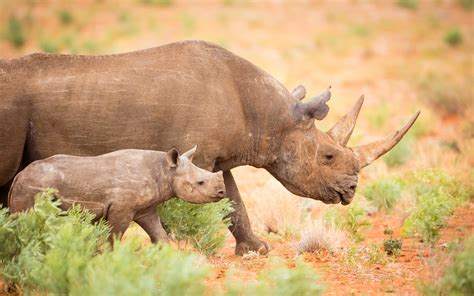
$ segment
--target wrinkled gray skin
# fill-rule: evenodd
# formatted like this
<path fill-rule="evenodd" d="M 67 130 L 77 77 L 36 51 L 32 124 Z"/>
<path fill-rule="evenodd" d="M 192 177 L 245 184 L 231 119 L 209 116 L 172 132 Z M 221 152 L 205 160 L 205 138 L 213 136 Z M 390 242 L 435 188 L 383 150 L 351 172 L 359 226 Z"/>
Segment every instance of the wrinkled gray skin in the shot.
<path fill-rule="evenodd" d="M 225 194 L 225 187 L 222 172 L 214 173 L 201 169 L 191 163 L 196 147 L 180 156 L 176 149 L 172 149 L 166 153 L 148 150 L 127 149 L 93 157 L 83 157 L 64 155 L 57 155 L 33 162 L 15 177 L 8 198 L 11 213 L 24 211 L 32 207 L 34 203 L 34 195 L 49 186 L 58 189 L 57 197 L 62 200 L 62 209 L 69 209 L 73 203 L 77 203 L 95 213 L 96 218 L 105 218 L 110 226 L 112 234 L 120 238 L 128 227 L 131 221 L 135 221 L 147 232 L 152 242 L 169 240 L 162 226 L 156 209 L 157 205 L 176 196 L 189 202 L 196 203 L 214 202 L 222 199 Z"/>
<path fill-rule="evenodd" d="M 328 91 L 306 103 L 298 102 L 305 96 L 304 88 L 300 87 L 292 94 L 277 80 L 251 63 L 218 46 L 200 41 L 185 41 L 125 54 L 102 56 L 35 54 L 12 60 L 0 61 L 0 116 L 2 123 L 0 130 L 0 185 L 6 193 L 10 182 L 21 167 L 35 160 L 46 158 L 55 154 L 96 155 L 127 148 L 134 148 L 166 151 L 172 146 L 184 151 L 196 143 L 200 148 L 194 159 L 197 165 L 211 171 L 223 170 L 228 197 L 234 202 L 235 211 L 231 216 L 232 224 L 229 228 L 236 240 L 236 255 L 252 250 L 265 254 L 270 249 L 253 234 L 245 208 L 230 170 L 236 166 L 247 165 L 266 169 L 293 193 L 328 203 L 349 203 L 354 195 L 358 170 L 389 150 L 405 133 L 416 117 L 388 142 L 377 142 L 370 146 L 350 148 L 345 145 L 355 123 L 354 116 L 346 116 L 327 133 L 319 131 L 314 124 L 314 119 L 322 119 L 329 112 L 325 102 L 331 97 Z M 360 102 L 350 114 L 357 116 Z"/>

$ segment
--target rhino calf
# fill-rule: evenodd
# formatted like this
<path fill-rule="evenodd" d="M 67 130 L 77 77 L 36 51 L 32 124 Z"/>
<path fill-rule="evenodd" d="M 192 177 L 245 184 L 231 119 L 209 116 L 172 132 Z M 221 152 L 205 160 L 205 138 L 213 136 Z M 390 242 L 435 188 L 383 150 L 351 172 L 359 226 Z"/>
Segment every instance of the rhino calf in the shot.
<path fill-rule="evenodd" d="M 202 203 L 218 201 L 225 196 L 225 186 L 222 172 L 213 173 L 199 168 L 192 163 L 192 158 L 197 146 L 182 155 L 174 148 L 165 153 L 156 151 L 128 149 L 92 157 L 83 157 L 64 155 L 56 155 L 43 160 L 33 162 L 15 177 L 8 196 L 11 213 L 27 210 L 34 205 L 34 195 L 45 188 L 52 187 L 58 189 L 58 198 L 62 200 L 62 208 L 67 209 L 75 202 L 95 213 L 97 218 L 104 217 L 111 227 L 113 234 L 120 238 L 128 227 L 131 221 L 137 222 L 148 234 L 152 242 L 160 240 L 168 241 L 168 237 L 162 226 L 156 210 L 156 205 L 176 196 L 186 201 L 194 203 Z"/>

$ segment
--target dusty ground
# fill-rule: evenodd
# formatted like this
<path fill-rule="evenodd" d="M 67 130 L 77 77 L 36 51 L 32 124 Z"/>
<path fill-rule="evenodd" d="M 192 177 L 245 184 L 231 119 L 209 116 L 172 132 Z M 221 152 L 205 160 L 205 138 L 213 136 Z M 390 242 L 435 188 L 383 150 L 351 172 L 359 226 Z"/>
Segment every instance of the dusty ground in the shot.
<path fill-rule="evenodd" d="M 431 167 L 440 168 L 468 183 L 473 181 L 474 148 L 473 87 L 473 40 L 474 34 L 473 11 L 462 8 L 457 1 L 420 1 L 417 10 L 402 8 L 393 1 L 300 1 L 296 3 L 264 1 L 253 5 L 245 1 L 197 1 L 191 4 L 178 1 L 166 6 L 143 4 L 147 1 L 80 1 L 73 3 L 21 1 L 0 1 L 0 27 L 3 37 L 12 16 L 22 21 L 25 44 L 19 50 L 3 38 L 0 42 L 0 58 L 10 58 L 46 49 L 67 53 L 102 54 L 141 49 L 183 39 L 203 39 L 217 43 L 246 58 L 272 74 L 290 89 L 299 84 L 305 85 L 309 96 L 317 94 L 331 84 L 333 91 L 330 115 L 316 126 L 325 130 L 341 117 L 361 93 L 367 97 L 350 144 L 364 143 L 385 135 L 397 128 L 417 110 L 423 111 L 417 123 L 419 134 L 408 146 L 409 157 L 403 165 L 391 169 L 381 160 L 364 170 L 360 179 L 360 187 L 381 175 L 402 175 L 415 169 Z M 369 266 L 365 264 L 349 264 L 343 254 L 333 255 L 326 253 L 304 255 L 305 261 L 314 265 L 330 295 L 393 293 L 397 295 L 416 294 L 417 282 L 438 276 L 433 259 L 443 253 L 443 243 L 474 233 L 474 204 L 455 212 L 433 252 L 415 239 L 404 238 L 401 256 L 391 262 Z M 265 171 L 243 166 L 234 170 L 239 187 L 245 200 L 255 229 L 260 229 L 258 199 L 262 196 L 289 196 L 288 192 Z M 216 278 L 208 284 L 221 287 L 228 269 L 237 269 L 241 278 L 252 279 L 268 264 L 268 257 L 242 259 L 233 255 L 234 241 L 229 235 L 225 249 L 209 260 L 217 269 Z M 402 210 L 389 214 L 379 212 L 369 218 L 372 226 L 365 231 L 366 238 L 359 246 L 367 246 L 372 242 L 381 243 L 386 236 L 382 233 L 385 228 L 392 228 L 398 238 L 405 214 Z M 285 258 L 289 265 L 293 264 L 296 254 L 294 247 L 297 238 L 267 235 L 259 231 L 273 247 L 271 254 Z M 315 217 L 328 206 L 294 197 L 295 204 L 309 207 Z M 445 41 L 446 34 L 454 26 L 462 32 L 463 41 L 452 47 Z M 71 23 L 61 24 L 59 17 L 60 11 L 67 11 L 74 17 Z M 455 96 L 443 95 L 445 89 L 451 89 Z"/>

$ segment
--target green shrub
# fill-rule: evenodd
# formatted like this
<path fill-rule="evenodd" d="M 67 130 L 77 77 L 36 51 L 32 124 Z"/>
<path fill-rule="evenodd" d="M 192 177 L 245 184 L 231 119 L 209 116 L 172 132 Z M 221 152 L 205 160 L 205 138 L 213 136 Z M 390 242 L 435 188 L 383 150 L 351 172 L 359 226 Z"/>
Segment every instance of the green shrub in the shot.
<path fill-rule="evenodd" d="M 296 266 L 292 269 L 288 269 L 279 258 L 271 258 L 271 267 L 260 274 L 257 282 L 244 282 L 230 278 L 226 283 L 227 291 L 225 295 L 229 296 L 238 295 L 245 295 L 264 296 L 268 295 L 281 296 L 312 296 L 320 295 L 324 292 L 324 287 L 318 283 L 318 277 L 311 266 L 307 265 L 300 257 L 296 262 Z"/>
<path fill-rule="evenodd" d="M 396 167 L 402 165 L 410 158 L 412 150 L 413 142 L 412 138 L 408 135 L 403 138 L 400 142 L 383 157 L 384 162 L 390 167 Z"/>
<path fill-rule="evenodd" d="M 39 47 L 40 45 L 41 50 L 47 53 L 57 53 L 59 50 L 59 44 L 53 41 L 54 40 L 45 39 L 41 39 L 40 42 Z"/>
<path fill-rule="evenodd" d="M 383 179 L 373 181 L 373 182 L 367 184 L 363 190 L 363 195 L 379 210 L 383 209 L 388 211 L 392 209 L 394 205 L 400 198 L 401 193 L 402 189 L 399 182 L 393 179 L 381 178 Z"/>
<path fill-rule="evenodd" d="M 444 271 L 442 276 L 434 282 L 422 284 L 422 292 L 426 295 L 474 295 L 474 237 L 469 237 L 463 243 L 464 247 L 457 251 L 452 261 Z"/>
<path fill-rule="evenodd" d="M 85 271 L 85 282 L 81 290 L 77 291 L 77 295 L 203 295 L 206 288 L 204 281 L 210 271 L 210 267 L 199 256 L 177 251 L 168 245 L 154 245 L 142 246 L 139 237 L 119 242 L 115 242 L 113 250 L 109 249 L 102 254 L 93 258 Z"/>
<path fill-rule="evenodd" d="M 160 217 L 163 225 L 167 232 L 179 242 L 190 243 L 199 251 L 208 256 L 213 254 L 223 246 L 225 241 L 225 235 L 223 232 L 230 224 L 230 218 L 226 218 L 232 211 L 231 203 L 228 199 L 224 199 L 218 202 L 203 204 L 192 204 L 179 199 L 173 199 L 161 204 L 158 208 Z"/>
<path fill-rule="evenodd" d="M 398 0 L 398 2 L 397 2 L 400 7 L 412 10 L 416 10 L 418 7 L 418 1 L 416 0 Z"/>
<path fill-rule="evenodd" d="M 459 4 L 465 9 L 468 10 L 470 10 L 474 8 L 474 0 L 458 0 Z"/>
<path fill-rule="evenodd" d="M 426 244 L 433 245 L 439 240 L 439 231 L 446 223 L 453 210 L 469 198 L 469 193 L 466 187 L 452 177 L 441 171 L 435 170 L 424 170 L 414 174 L 412 182 L 413 186 L 412 190 L 416 197 L 416 206 L 404 222 L 403 229 L 403 234 L 408 235 L 418 234 Z"/>
<path fill-rule="evenodd" d="M 455 27 L 453 28 L 452 28 L 446 33 L 445 37 L 445 41 L 448 45 L 453 46 L 455 46 L 463 42 L 462 34 L 459 28 Z"/>
<path fill-rule="evenodd" d="M 386 256 L 384 252 L 382 251 L 380 246 L 374 243 L 370 243 L 367 249 L 368 257 L 368 258 L 367 262 L 369 266 L 376 264 L 386 265 L 387 261 L 388 261 Z"/>
<path fill-rule="evenodd" d="M 384 250 L 388 256 L 389 255 L 398 256 L 400 253 L 402 246 L 402 242 L 400 239 L 388 238 L 390 239 L 385 239 L 383 242 Z"/>
<path fill-rule="evenodd" d="M 24 28 L 20 20 L 19 20 L 15 17 L 13 16 L 9 18 L 5 34 L 5 39 L 9 41 L 15 48 L 21 48 L 24 44 L 26 40 L 24 29 Z"/>
<path fill-rule="evenodd" d="M 26 294 L 83 295 L 203 295 L 206 289 L 205 280 L 210 270 L 203 257 L 177 251 L 168 245 L 154 245 L 142 246 L 139 239 L 130 239 L 122 242 L 115 241 L 113 250 L 107 242 L 109 230 L 103 221 L 92 225 L 93 215 L 77 206 L 65 212 L 58 208 L 59 201 L 51 201 L 56 190 L 48 189 L 46 193 L 41 193 L 37 198 L 33 209 L 25 213 L 9 215 L 7 209 L 0 209 L 0 274 L 3 282 L 12 287 L 20 287 Z"/>
<path fill-rule="evenodd" d="M 60 21 L 63 25 L 67 25 L 71 24 L 74 20 L 72 13 L 66 10 L 62 10 L 58 11 L 58 17 Z"/>
<path fill-rule="evenodd" d="M 48 291 L 60 294 L 67 294 L 74 283 L 80 284 L 76 278 L 81 275 L 87 262 L 106 241 L 109 231 L 103 222 L 92 226 L 93 215 L 76 207 L 72 208 L 67 213 L 58 208 L 59 201 L 51 201 L 56 190 L 48 188 L 45 192 L 37 194 L 34 208 L 26 213 L 13 214 L 8 216 L 6 209 L 1 212 L 1 219 L 0 238 L 2 242 L 0 249 L 0 273 L 10 287 L 14 285 L 26 290 Z"/>
<path fill-rule="evenodd" d="M 362 234 L 362 230 L 370 225 L 370 223 L 367 218 L 365 211 L 363 208 L 356 204 L 353 204 L 348 207 L 348 209 L 343 218 L 343 224 L 342 222 L 343 229 L 347 231 L 356 241 L 360 241 L 364 240 L 364 235 Z"/>
<path fill-rule="evenodd" d="M 141 0 L 143 4 L 150 5 L 168 6 L 172 4 L 173 1 L 171 0 Z"/>

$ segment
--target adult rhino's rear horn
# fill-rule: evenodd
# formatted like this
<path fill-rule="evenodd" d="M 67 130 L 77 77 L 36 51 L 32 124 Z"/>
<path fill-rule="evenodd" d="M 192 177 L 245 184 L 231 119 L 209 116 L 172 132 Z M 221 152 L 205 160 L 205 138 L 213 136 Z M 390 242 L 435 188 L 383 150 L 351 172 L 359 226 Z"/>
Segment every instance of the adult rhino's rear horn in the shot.
<path fill-rule="evenodd" d="M 385 139 L 361 146 L 359 146 L 352 148 L 357 160 L 360 169 L 368 165 L 375 160 L 384 154 L 392 149 L 403 137 L 415 122 L 420 113 L 419 110 L 401 130 L 396 131 L 394 135 Z"/>
<path fill-rule="evenodd" d="M 338 143 L 343 146 L 346 146 L 354 129 L 361 107 L 364 101 L 364 96 L 362 95 L 358 100 L 351 110 L 338 121 L 327 133 Z"/>
<path fill-rule="evenodd" d="M 303 120 L 310 119 L 314 119 L 321 120 L 325 118 L 328 113 L 329 109 L 328 105 L 325 103 L 330 100 L 331 94 L 330 90 L 331 86 L 325 91 L 319 95 L 312 98 L 306 102 L 298 102 L 295 106 L 295 113 L 298 119 Z M 293 97 L 297 99 L 304 95 L 303 92 L 304 88 L 297 87 L 293 92 Z"/>

